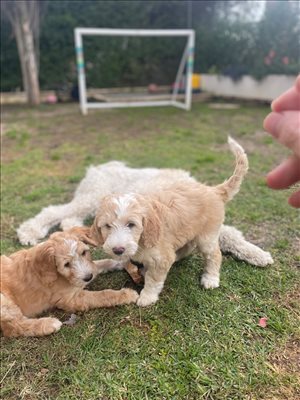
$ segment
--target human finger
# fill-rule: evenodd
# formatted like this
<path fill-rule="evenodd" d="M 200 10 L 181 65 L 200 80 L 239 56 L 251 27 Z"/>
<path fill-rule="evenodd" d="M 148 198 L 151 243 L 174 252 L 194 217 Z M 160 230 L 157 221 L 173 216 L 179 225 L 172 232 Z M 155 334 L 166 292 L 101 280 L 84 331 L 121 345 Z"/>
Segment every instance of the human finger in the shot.
<path fill-rule="evenodd" d="M 294 193 L 290 196 L 288 201 L 290 205 L 296 208 L 300 208 L 300 190 Z"/>
<path fill-rule="evenodd" d="M 272 102 L 271 107 L 272 111 L 279 112 L 287 110 L 300 110 L 300 74 L 297 78 L 294 86 L 282 94 Z"/>
<path fill-rule="evenodd" d="M 289 148 L 300 158 L 300 111 L 286 111 L 279 113 L 275 112 L 271 112 L 265 119 L 263 123 L 264 129 L 268 132 L 274 137 L 282 144 Z"/>
<path fill-rule="evenodd" d="M 266 180 L 267 180 L 267 184 L 270 188 L 275 189 L 285 189 L 289 187 L 300 180 L 300 159 L 293 155 L 289 158 L 284 161 L 278 166 L 270 172 L 268 174 Z"/>

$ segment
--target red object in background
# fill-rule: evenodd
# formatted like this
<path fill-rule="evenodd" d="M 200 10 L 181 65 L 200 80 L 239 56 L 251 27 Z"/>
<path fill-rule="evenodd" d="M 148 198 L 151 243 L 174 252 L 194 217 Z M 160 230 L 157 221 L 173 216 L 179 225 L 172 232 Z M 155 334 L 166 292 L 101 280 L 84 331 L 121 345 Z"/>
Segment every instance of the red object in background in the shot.
<path fill-rule="evenodd" d="M 286 56 L 285 55 L 282 59 L 282 63 L 286 65 L 290 64 L 289 63 L 289 58 Z"/>
<path fill-rule="evenodd" d="M 148 85 L 148 92 L 151 93 L 156 93 L 158 90 L 158 86 L 156 84 L 152 83 Z"/>
<path fill-rule="evenodd" d="M 258 325 L 263 328 L 266 328 L 267 324 L 267 319 L 269 318 L 263 317 L 259 319 Z"/>
<path fill-rule="evenodd" d="M 264 60 L 265 65 L 269 65 L 273 62 L 272 61 L 267 55 L 264 59 Z"/>
<path fill-rule="evenodd" d="M 57 96 L 53 94 L 54 95 L 48 95 L 46 99 L 46 102 L 49 104 L 56 104 L 57 102 Z"/>
<path fill-rule="evenodd" d="M 274 50 L 270 50 L 268 55 L 271 59 L 275 57 L 276 54 Z"/>
<path fill-rule="evenodd" d="M 171 88 L 174 90 L 176 88 L 179 90 L 184 90 L 185 88 L 185 83 L 183 80 L 181 81 L 180 82 L 176 84 L 177 83 L 172 83 Z"/>

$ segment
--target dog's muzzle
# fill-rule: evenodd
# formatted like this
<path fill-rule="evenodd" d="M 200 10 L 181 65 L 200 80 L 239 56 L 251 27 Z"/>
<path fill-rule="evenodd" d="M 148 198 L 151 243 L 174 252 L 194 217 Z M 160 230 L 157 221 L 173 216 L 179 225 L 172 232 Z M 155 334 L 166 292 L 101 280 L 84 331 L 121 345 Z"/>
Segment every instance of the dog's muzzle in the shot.
<path fill-rule="evenodd" d="M 125 248 L 123 247 L 114 247 L 112 250 L 114 254 L 118 255 L 122 255 L 125 251 Z"/>

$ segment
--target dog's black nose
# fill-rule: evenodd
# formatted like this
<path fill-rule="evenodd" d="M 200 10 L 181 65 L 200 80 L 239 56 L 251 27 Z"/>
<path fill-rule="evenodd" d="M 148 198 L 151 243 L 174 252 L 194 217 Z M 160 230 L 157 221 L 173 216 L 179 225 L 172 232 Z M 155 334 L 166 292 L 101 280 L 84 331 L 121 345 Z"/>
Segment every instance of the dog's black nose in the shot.
<path fill-rule="evenodd" d="M 118 255 L 122 255 L 124 253 L 125 249 L 124 247 L 115 247 L 111 250 L 113 250 L 114 254 Z"/>
<path fill-rule="evenodd" d="M 88 274 L 90 275 L 86 275 L 86 276 L 83 280 L 86 282 L 88 282 L 92 280 L 93 276 L 93 274 Z"/>

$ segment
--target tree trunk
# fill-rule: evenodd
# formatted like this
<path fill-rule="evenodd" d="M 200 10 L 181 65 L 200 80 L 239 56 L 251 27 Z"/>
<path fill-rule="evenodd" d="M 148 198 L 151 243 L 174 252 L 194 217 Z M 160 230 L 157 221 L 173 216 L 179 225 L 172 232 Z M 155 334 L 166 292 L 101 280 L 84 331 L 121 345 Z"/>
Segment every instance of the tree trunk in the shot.
<path fill-rule="evenodd" d="M 40 96 L 38 75 L 38 71 L 35 53 L 33 33 L 30 24 L 29 16 L 26 1 L 19 1 L 16 2 L 18 18 L 19 20 L 14 27 L 20 58 L 24 86 L 27 96 L 28 104 L 37 105 L 40 103 Z"/>
<path fill-rule="evenodd" d="M 22 76 L 23 88 L 26 94 L 28 93 L 28 81 L 25 62 L 26 58 L 23 40 L 22 37 L 21 23 L 17 23 L 14 27 L 14 33 L 16 40 L 19 57 L 21 68 Z"/>

